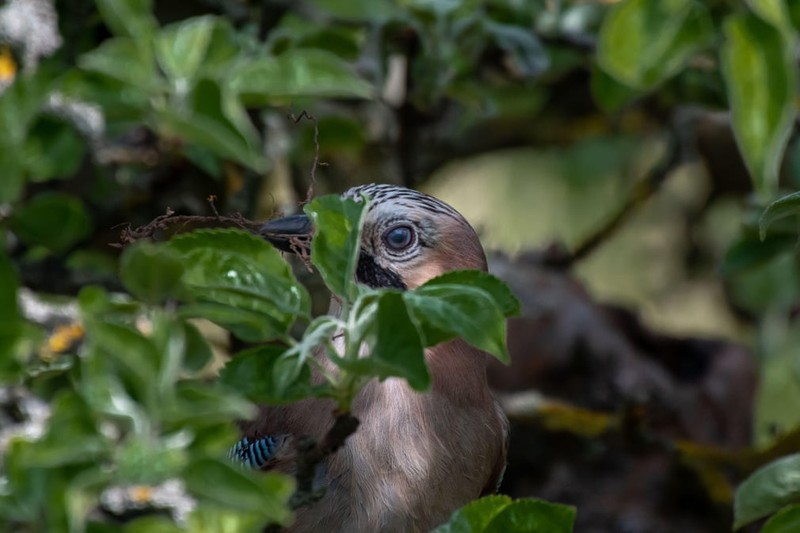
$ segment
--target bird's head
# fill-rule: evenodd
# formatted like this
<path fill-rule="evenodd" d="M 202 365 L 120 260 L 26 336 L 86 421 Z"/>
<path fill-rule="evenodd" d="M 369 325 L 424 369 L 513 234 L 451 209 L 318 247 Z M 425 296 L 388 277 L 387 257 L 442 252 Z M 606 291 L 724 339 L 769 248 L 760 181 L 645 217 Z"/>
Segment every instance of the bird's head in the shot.
<path fill-rule="evenodd" d="M 412 289 L 449 270 L 468 269 L 486 270 L 486 258 L 476 233 L 462 215 L 445 203 L 429 195 L 406 188 L 384 184 L 372 184 L 355 187 L 345 192 L 342 197 L 359 200 L 365 195 L 370 198 L 363 224 L 360 253 L 356 274 L 357 281 L 374 288 L 389 287 L 400 289 Z M 269 221 L 261 229 L 261 234 L 282 251 L 295 251 L 290 242 L 297 242 L 297 238 L 313 237 L 313 228 L 306 215 L 294 215 Z"/>

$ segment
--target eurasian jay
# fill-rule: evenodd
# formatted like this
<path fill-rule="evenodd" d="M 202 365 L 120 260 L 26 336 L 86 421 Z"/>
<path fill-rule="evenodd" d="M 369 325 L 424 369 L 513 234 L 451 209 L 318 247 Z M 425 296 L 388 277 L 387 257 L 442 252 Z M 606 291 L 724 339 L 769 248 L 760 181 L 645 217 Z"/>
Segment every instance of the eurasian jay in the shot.
<path fill-rule="evenodd" d="M 426 349 L 425 356 L 432 379 L 432 389 L 422 394 L 411 389 L 403 379 L 393 378 L 368 383 L 353 402 L 352 412 L 361 422 L 356 432 L 318 468 L 316 481 L 327 490 L 318 502 L 298 510 L 290 532 L 360 533 L 387 532 L 426 532 L 447 520 L 453 511 L 479 496 L 496 491 L 505 466 L 508 422 L 487 385 L 486 368 L 488 355 L 458 338 Z M 444 272 L 459 269 L 487 270 L 486 257 L 474 229 L 456 210 L 434 197 L 398 186 L 374 184 L 352 188 L 342 196 L 360 199 L 365 193 L 370 199 L 364 218 L 360 256 L 356 273 L 357 281 L 373 288 L 390 287 L 402 290 L 411 289 Z M 331 400 L 309 399 L 287 406 L 261 408 L 256 419 L 243 425 L 245 438 L 233 449 L 233 455 L 257 468 L 293 472 L 295 455 L 294 437 L 305 435 L 321 440 L 332 425 L 335 405 Z M 304 214 L 268 221 L 261 232 L 279 248 L 289 251 L 288 238 L 310 236 L 313 228 Z M 319 362 L 331 372 L 337 371 L 330 359 L 319 353 Z"/>

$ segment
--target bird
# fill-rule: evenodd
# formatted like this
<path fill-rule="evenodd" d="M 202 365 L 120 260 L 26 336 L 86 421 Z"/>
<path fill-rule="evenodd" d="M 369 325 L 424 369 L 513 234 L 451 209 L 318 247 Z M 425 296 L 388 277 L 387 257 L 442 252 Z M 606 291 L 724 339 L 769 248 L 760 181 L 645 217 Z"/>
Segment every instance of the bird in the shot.
<path fill-rule="evenodd" d="M 496 492 L 505 469 L 509 427 L 506 416 L 488 388 L 486 368 L 489 355 L 457 338 L 425 349 L 425 358 L 433 383 L 427 392 L 417 392 L 401 378 L 369 381 L 352 403 L 352 413 L 361 422 L 356 432 L 319 466 L 314 481 L 326 489 L 320 500 L 296 511 L 294 523 L 286 529 L 292 533 L 426 532 L 447 521 L 456 509 L 483 495 Z M 474 229 L 458 211 L 435 197 L 407 188 L 386 184 L 366 184 L 349 189 L 341 196 L 359 201 L 367 196 L 355 281 L 372 288 L 411 290 L 447 271 L 465 269 L 487 270 L 486 256 Z M 231 456 L 257 469 L 293 473 L 296 439 L 302 435 L 321 440 L 332 425 L 333 400 L 314 398 L 283 406 L 261 406 L 255 419 L 241 423 L 244 437 L 231 451 Z M 313 239 L 313 227 L 307 216 L 302 214 L 269 220 L 261 229 L 261 234 L 280 250 L 297 252 L 297 243 Z M 330 372 L 336 372 L 333 363 L 320 352 L 317 361 Z M 342 351 L 341 339 L 333 336 L 335 346 Z"/>

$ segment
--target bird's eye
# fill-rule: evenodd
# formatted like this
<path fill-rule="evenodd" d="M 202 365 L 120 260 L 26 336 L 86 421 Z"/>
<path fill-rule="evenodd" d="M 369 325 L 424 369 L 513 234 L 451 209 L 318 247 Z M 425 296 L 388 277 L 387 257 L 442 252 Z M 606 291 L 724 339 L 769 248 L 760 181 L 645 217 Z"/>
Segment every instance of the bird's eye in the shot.
<path fill-rule="evenodd" d="M 406 249 L 413 243 L 414 237 L 413 230 L 407 226 L 397 226 L 390 229 L 384 234 L 383 239 L 386 245 L 392 250 L 399 251 Z"/>

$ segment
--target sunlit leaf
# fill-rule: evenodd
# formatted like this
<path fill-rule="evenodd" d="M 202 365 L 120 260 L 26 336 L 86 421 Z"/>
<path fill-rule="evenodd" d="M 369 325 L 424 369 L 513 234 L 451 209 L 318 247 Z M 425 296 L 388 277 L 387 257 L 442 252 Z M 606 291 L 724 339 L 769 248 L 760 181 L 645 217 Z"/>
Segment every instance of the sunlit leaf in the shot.
<path fill-rule="evenodd" d="M 201 66 L 207 52 L 217 20 L 212 16 L 192 18 L 173 24 L 162 29 L 156 39 L 156 57 L 161 67 L 168 76 L 174 80 L 185 80 L 193 77 Z"/>
<path fill-rule="evenodd" d="M 648 89 L 676 73 L 695 52 L 710 42 L 713 37 L 713 29 L 705 9 L 698 3 L 691 0 L 626 0 L 616 4 L 607 16 L 601 29 L 598 45 L 598 60 L 603 69 L 626 85 L 641 89 Z"/>
<path fill-rule="evenodd" d="M 796 113 L 797 75 L 794 60 L 794 42 L 778 29 L 752 14 L 730 15 L 725 24 L 725 43 L 722 49 L 722 70 L 731 107 L 734 132 L 741 152 L 752 177 L 756 189 L 765 198 L 771 197 L 777 186 L 779 167 Z"/>
<path fill-rule="evenodd" d="M 331 195 L 316 198 L 307 204 L 304 209 L 314 225 L 315 231 L 311 246 L 311 259 L 330 289 L 337 295 L 353 299 L 355 288 L 354 275 L 360 251 L 361 230 L 362 218 L 365 207 L 365 201 L 358 202 Z"/>
<path fill-rule="evenodd" d="M 734 505 L 734 527 L 739 528 L 761 518 L 777 511 L 786 505 L 800 502 L 800 454 L 792 454 L 777 460 L 759 469 L 743 482 L 736 491 Z"/>
<path fill-rule="evenodd" d="M 430 533 L 475 533 L 482 532 L 493 518 L 506 507 L 512 503 L 512 499 L 505 495 L 490 495 L 471 502 L 453 513 L 448 523 L 437 528 Z"/>
<path fill-rule="evenodd" d="M 80 56 L 78 63 L 82 69 L 99 73 L 129 85 L 149 91 L 155 91 L 162 82 L 157 75 L 155 61 L 152 56 L 141 50 L 134 39 L 121 37 L 104 41 L 101 45 Z"/>
<path fill-rule="evenodd" d="M 528 533 L 572 533 L 576 512 L 575 508 L 567 506 L 534 499 L 520 499 L 511 503 L 495 515 L 483 531 L 487 533 L 505 533 L 511 531 L 524 531 Z"/>
<path fill-rule="evenodd" d="M 243 65 L 234 72 L 230 81 L 232 89 L 242 96 L 247 105 L 262 105 L 281 99 L 296 97 L 333 97 L 370 98 L 374 91 L 370 84 L 356 76 L 344 62 L 334 54 L 320 50 L 310 49 L 297 49 L 287 51 L 279 56 L 271 58 L 262 58 Z"/>

